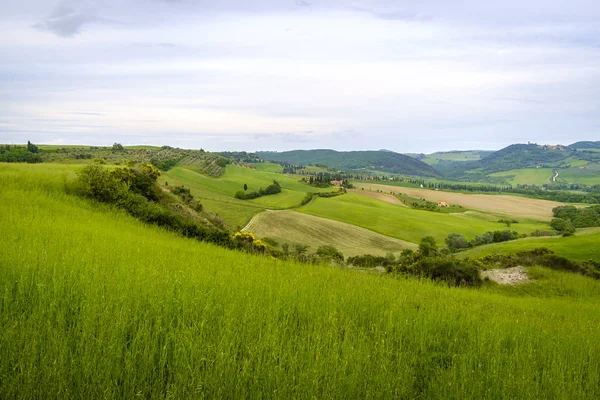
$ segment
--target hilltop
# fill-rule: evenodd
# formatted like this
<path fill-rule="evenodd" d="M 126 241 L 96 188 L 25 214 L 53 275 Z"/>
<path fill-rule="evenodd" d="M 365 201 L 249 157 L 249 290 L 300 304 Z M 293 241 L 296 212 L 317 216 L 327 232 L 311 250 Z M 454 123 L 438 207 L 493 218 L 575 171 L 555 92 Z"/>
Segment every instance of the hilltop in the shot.
<path fill-rule="evenodd" d="M 434 168 L 427 164 L 406 155 L 388 151 L 359 151 L 339 152 L 334 150 L 324 149 L 318 149 L 316 150 L 298 150 L 282 152 L 257 152 L 257 155 L 266 160 L 293 164 L 310 165 L 322 164 L 338 170 L 355 172 L 364 171 L 383 172 L 413 176 L 432 177 L 441 176 Z"/>

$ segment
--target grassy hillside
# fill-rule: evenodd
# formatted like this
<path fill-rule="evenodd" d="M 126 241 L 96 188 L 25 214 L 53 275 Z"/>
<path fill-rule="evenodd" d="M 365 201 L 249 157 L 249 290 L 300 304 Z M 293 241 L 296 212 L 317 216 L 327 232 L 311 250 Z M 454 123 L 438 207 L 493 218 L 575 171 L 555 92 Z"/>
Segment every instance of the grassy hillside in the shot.
<path fill-rule="evenodd" d="M 491 215 L 472 211 L 454 214 L 446 214 L 412 209 L 356 194 L 349 194 L 329 199 L 319 198 L 298 210 L 309 214 L 352 224 L 386 235 L 411 242 L 417 243 L 425 236 L 431 235 L 441 244 L 449 233 L 460 233 L 469 239 L 487 231 L 491 231 L 507 229 L 505 225 L 497 222 L 498 218 Z M 542 223 L 530 221 L 511 225 L 510 229 L 523 233 L 529 233 L 538 229 L 547 230 L 548 226 Z"/>
<path fill-rule="evenodd" d="M 298 244 L 310 245 L 309 252 L 315 252 L 320 245 L 331 245 L 338 249 L 347 257 L 365 254 L 384 255 L 389 252 L 397 255 L 405 248 L 416 248 L 415 244 L 385 236 L 363 228 L 333 220 L 317 217 L 294 211 L 274 211 L 258 214 L 247 229 L 258 237 L 268 237 L 277 240 L 280 244 L 287 243 L 291 245 Z"/>
<path fill-rule="evenodd" d="M 590 162 L 583 160 L 571 161 L 567 160 L 564 168 L 535 168 L 519 169 L 493 173 L 488 176 L 495 178 L 503 177 L 506 183 L 513 185 L 548 185 L 554 182 L 560 184 L 580 184 L 593 186 L 600 184 L 600 163 Z M 552 179 L 557 171 L 558 175 L 554 181 Z"/>
<path fill-rule="evenodd" d="M 564 237 L 560 236 L 552 237 L 525 238 L 509 242 L 481 246 L 459 254 L 460 257 L 466 257 L 477 258 L 492 254 L 506 254 L 523 251 L 532 250 L 536 248 L 545 247 L 552 250 L 559 255 L 572 259 L 585 261 L 591 259 L 596 260 L 600 260 L 600 228 L 587 228 L 578 230 L 574 236 Z"/>
<path fill-rule="evenodd" d="M 65 194 L 64 181 L 72 174 L 67 168 L 52 166 L 0 166 L 0 223 L 3 228 L 3 244 L 0 248 L 0 398 L 391 398 L 531 398 L 596 398 L 600 397 L 600 304 L 596 293 L 573 278 L 560 285 L 576 285 L 589 296 L 540 298 L 523 295 L 448 288 L 413 279 L 399 280 L 342 270 L 284 262 L 229 251 L 170 234 L 156 228 L 145 226 L 124 214 Z"/>
<path fill-rule="evenodd" d="M 365 170 L 368 171 L 380 171 L 399 174 L 430 177 L 440 175 L 437 171 L 427 164 L 408 156 L 402 154 L 386 151 L 362 151 L 340 152 L 332 150 L 294 150 L 296 151 L 278 152 L 258 152 L 257 154 L 262 158 L 272 161 L 306 165 L 311 164 L 323 164 L 338 170 L 351 171 Z"/>
<path fill-rule="evenodd" d="M 487 180 L 489 176 L 494 177 L 494 173 L 518 170 L 523 171 L 533 169 L 553 169 L 565 167 L 569 165 L 575 168 L 582 161 L 594 163 L 600 161 L 600 154 L 588 151 L 580 151 L 575 148 L 567 147 L 561 147 L 542 146 L 535 144 L 514 144 L 489 155 L 477 161 L 463 162 L 444 161 L 435 166 L 445 177 L 475 180 Z M 526 177 L 539 181 L 539 175 Z M 537 174 L 540 172 L 526 172 L 530 174 Z M 531 185 L 535 182 L 523 182 Z M 583 183 L 573 181 L 567 183 Z"/>
<path fill-rule="evenodd" d="M 574 149 L 582 150 L 587 149 L 600 149 L 600 141 L 579 141 L 568 146 L 569 148 Z"/>
<path fill-rule="evenodd" d="M 531 184 L 539 185 L 550 184 L 554 175 L 554 168 L 527 168 L 525 169 L 518 169 L 499 172 L 488 175 L 492 177 L 500 177 L 504 178 L 505 182 L 512 185 L 533 185 Z"/>
<path fill-rule="evenodd" d="M 162 175 L 159 181 L 173 185 L 183 185 L 189 188 L 194 196 L 200 200 L 208 210 L 215 212 L 225 220 L 227 226 L 232 228 L 245 226 L 254 215 L 266 209 L 279 209 L 286 208 L 300 204 L 308 192 L 332 191 L 332 188 L 315 188 L 299 181 L 297 177 L 287 176 L 274 171 L 273 164 L 269 164 L 265 169 L 255 169 L 234 165 L 227 165 L 224 174 L 218 178 L 211 177 L 197 173 L 186 168 L 175 167 Z M 242 190 L 245 183 L 248 187 L 248 191 L 253 191 L 271 184 L 277 179 L 283 189 L 280 194 L 265 196 L 251 200 L 239 200 L 233 197 L 237 191 Z"/>

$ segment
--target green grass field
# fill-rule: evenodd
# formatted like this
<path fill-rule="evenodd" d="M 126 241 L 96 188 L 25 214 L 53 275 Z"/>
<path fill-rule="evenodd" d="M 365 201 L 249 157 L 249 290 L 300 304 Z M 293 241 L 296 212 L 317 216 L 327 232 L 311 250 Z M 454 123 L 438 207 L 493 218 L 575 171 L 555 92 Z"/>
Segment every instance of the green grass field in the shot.
<path fill-rule="evenodd" d="M 411 242 L 417 243 L 425 236 L 433 236 L 441 245 L 449 233 L 459 233 L 470 239 L 487 231 L 491 231 L 507 229 L 514 230 L 520 233 L 530 233 L 537 229 L 547 230 L 548 226 L 543 223 L 525 220 L 508 228 L 503 224 L 498 223 L 498 217 L 478 212 L 468 212 L 452 214 L 448 214 L 412 209 L 388 203 L 356 194 L 349 194 L 333 198 L 318 198 L 298 210 L 309 214 L 352 224 L 386 235 Z"/>
<path fill-rule="evenodd" d="M 505 178 L 506 182 L 512 185 L 520 185 L 531 184 L 540 185 L 552 183 L 552 177 L 554 176 L 552 168 L 528 168 L 524 169 L 519 169 L 494 173 L 488 175 L 491 177 L 501 177 Z"/>
<path fill-rule="evenodd" d="M 405 248 L 416 248 L 415 244 L 396 239 L 376 233 L 370 230 L 341 222 L 289 210 L 275 211 L 262 213 L 256 216 L 247 230 L 253 233 L 258 237 L 268 237 L 277 240 L 280 244 L 287 243 L 291 245 L 298 244 L 310 245 L 309 252 L 315 252 L 320 245 L 331 245 L 338 249 L 347 257 L 366 254 L 385 255 L 390 252 L 397 255 Z"/>
<path fill-rule="evenodd" d="M 437 165 L 441 160 L 448 161 L 475 161 L 481 159 L 480 153 L 471 151 L 461 151 L 459 152 L 453 152 L 435 153 L 426 155 L 421 161 L 431 165 Z"/>
<path fill-rule="evenodd" d="M 312 187 L 299 181 L 299 178 L 268 171 L 271 167 L 266 170 L 253 169 L 234 165 L 228 165 L 224 175 L 218 178 L 209 177 L 184 168 L 174 168 L 163 174 L 160 179 L 160 183 L 172 185 L 183 185 L 189 188 L 194 196 L 198 198 L 208 210 L 219 214 L 230 228 L 245 226 L 255 214 L 266 209 L 285 209 L 300 204 L 308 192 L 325 192 L 335 190 L 331 188 L 323 189 Z M 266 196 L 251 200 L 239 200 L 234 197 L 235 192 L 243 189 L 244 184 L 248 184 L 248 191 L 254 191 L 272 184 L 276 179 L 282 187 L 282 193 Z"/>
<path fill-rule="evenodd" d="M 123 213 L 65 194 L 64 183 L 73 176 L 69 167 L 50 165 L 0 165 L 0 226 L 4 227 L 0 256 L 0 398 L 349 398 L 506 399 L 600 398 L 600 308 L 597 291 L 586 278 L 555 281 L 565 289 L 576 286 L 579 291 L 550 297 L 498 291 L 451 288 L 416 279 L 396 279 L 318 266 L 303 265 L 225 250 L 146 226 Z"/>
<path fill-rule="evenodd" d="M 568 258 L 585 261 L 591 259 L 596 260 L 600 260 L 600 228 L 587 228 L 583 229 L 578 229 L 576 235 L 567 237 L 556 236 L 552 237 L 544 237 L 526 238 L 513 241 L 482 246 L 460 253 L 458 257 L 466 257 L 477 258 L 492 254 L 506 254 L 523 251 L 532 250 L 536 248 L 545 247 L 552 250 L 558 254 Z"/>
<path fill-rule="evenodd" d="M 600 164 L 596 163 L 591 163 L 579 160 L 568 164 L 573 167 L 558 170 L 559 174 L 555 183 L 595 185 L 600 184 Z M 491 177 L 504 177 L 508 183 L 513 185 L 522 184 L 533 184 L 538 185 L 551 184 L 554 169 L 550 168 L 528 168 L 494 173 L 489 175 Z M 583 167 L 581 170 L 579 167 Z"/>
<path fill-rule="evenodd" d="M 266 162 L 262 163 L 255 163 L 250 165 L 260 171 L 276 173 L 282 173 L 284 167 L 279 164 L 269 162 Z"/>

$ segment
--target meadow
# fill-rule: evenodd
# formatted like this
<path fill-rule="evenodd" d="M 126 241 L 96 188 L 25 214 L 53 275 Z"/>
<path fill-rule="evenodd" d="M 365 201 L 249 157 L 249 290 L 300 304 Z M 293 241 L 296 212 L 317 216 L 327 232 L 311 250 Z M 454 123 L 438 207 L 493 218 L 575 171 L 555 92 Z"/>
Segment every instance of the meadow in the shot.
<path fill-rule="evenodd" d="M 261 238 L 268 237 L 276 240 L 281 244 L 288 243 L 293 251 L 294 244 L 303 244 L 309 246 L 308 252 L 315 252 L 319 246 L 330 245 L 342 252 L 345 257 L 367 254 L 385 256 L 388 252 L 397 255 L 404 249 L 409 248 L 414 250 L 417 246 L 413 243 L 400 240 L 349 224 L 324 218 L 317 217 L 296 211 L 287 210 L 283 211 L 270 211 L 259 214 L 255 217 L 246 229 Z"/>
<path fill-rule="evenodd" d="M 555 174 L 553 173 L 554 169 L 550 168 L 526 168 L 524 169 L 519 169 L 500 172 L 493 173 L 488 176 L 493 177 L 501 177 L 505 179 L 506 183 L 513 185 L 543 185 L 552 183 L 552 178 Z"/>
<path fill-rule="evenodd" d="M 572 167 L 558 169 L 559 175 L 556 180 L 556 183 L 594 185 L 600 184 L 600 180 L 599 176 L 600 170 L 600 164 L 596 163 L 589 163 L 583 160 L 572 161 L 567 163 Z M 489 175 L 491 177 L 504 177 L 507 183 L 514 185 L 538 185 L 551 184 L 555 169 L 551 168 L 526 168 L 494 173 Z"/>
<path fill-rule="evenodd" d="M 256 169 L 233 165 L 227 165 L 225 172 L 221 177 L 217 178 L 206 176 L 185 168 L 177 167 L 163 173 L 160 179 L 161 183 L 174 186 L 183 185 L 191 190 L 192 194 L 199 199 L 206 209 L 216 213 L 225 221 L 226 225 L 231 229 L 244 227 L 251 219 L 256 214 L 267 209 L 284 209 L 299 205 L 308 192 L 326 192 L 334 190 L 333 188 L 316 188 L 300 182 L 300 178 L 286 175 L 276 172 L 275 166 L 280 167 L 276 164 L 269 163 Z M 275 179 L 282 186 L 282 193 L 266 196 L 251 200 L 239 200 L 234 197 L 236 192 L 243 189 L 246 183 L 249 192 L 271 185 Z"/>
<path fill-rule="evenodd" d="M 585 228 L 578 229 L 575 235 L 566 237 L 559 236 L 547 237 L 536 237 L 520 239 L 508 242 L 492 244 L 478 247 L 458 254 L 459 257 L 465 257 L 478 258 L 493 254 L 508 254 L 523 251 L 532 250 L 536 248 L 544 247 L 549 249 L 560 255 L 571 259 L 584 261 L 589 260 L 600 260 L 600 228 Z"/>
<path fill-rule="evenodd" d="M 498 216 L 472 211 L 450 214 L 412 209 L 357 194 L 351 193 L 333 198 L 318 198 L 297 210 L 308 214 L 356 225 L 389 236 L 410 242 L 417 243 L 425 236 L 433 236 L 441 245 L 449 233 L 459 233 L 470 239 L 487 231 L 492 231 L 508 229 L 527 234 L 539 229 L 548 230 L 548 224 L 531 220 L 523 220 L 507 228 L 504 224 L 498 223 Z"/>
<path fill-rule="evenodd" d="M 122 212 L 65 193 L 65 183 L 72 179 L 72 168 L 52 165 L 0 165 L 0 225 L 4 228 L 0 254 L 0 398 L 376 398 L 481 399 L 600 398 L 600 308 L 597 291 L 590 280 L 547 278 L 567 289 L 574 285 L 580 289 L 555 296 L 505 292 L 494 288 L 480 290 L 452 288 L 417 279 L 398 279 L 320 266 L 311 266 L 234 252 L 181 237 L 141 223 Z"/>

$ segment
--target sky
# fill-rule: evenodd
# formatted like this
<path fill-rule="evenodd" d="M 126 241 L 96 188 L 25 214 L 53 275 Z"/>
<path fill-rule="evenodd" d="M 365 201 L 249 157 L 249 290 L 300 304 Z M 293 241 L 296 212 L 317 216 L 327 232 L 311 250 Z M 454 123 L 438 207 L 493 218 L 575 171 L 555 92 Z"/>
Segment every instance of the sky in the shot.
<path fill-rule="evenodd" d="M 581 140 L 600 140 L 600 2 L 596 0 L 506 0 L 499 2 L 476 0 L 251 0 L 0 0 L 0 143 L 87 144 L 92 145 L 147 144 L 211 150 L 280 150 L 328 148 L 339 150 L 388 149 L 399 152 L 429 152 L 460 149 L 499 149 L 513 143 L 568 144 Z"/>

